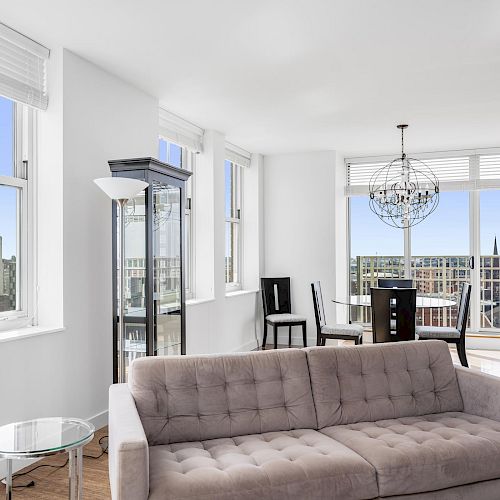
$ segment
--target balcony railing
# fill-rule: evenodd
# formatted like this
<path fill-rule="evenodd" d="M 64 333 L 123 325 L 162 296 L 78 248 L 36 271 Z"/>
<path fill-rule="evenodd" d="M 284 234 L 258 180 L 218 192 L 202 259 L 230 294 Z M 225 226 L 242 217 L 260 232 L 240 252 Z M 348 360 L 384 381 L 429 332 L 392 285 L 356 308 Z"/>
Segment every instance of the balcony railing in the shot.
<path fill-rule="evenodd" d="M 452 300 L 456 302 L 455 306 L 440 308 L 426 308 L 418 309 L 416 319 L 418 324 L 437 326 L 456 326 L 459 297 L 462 284 L 471 280 L 471 271 L 469 265 L 469 256 L 414 256 L 411 260 L 412 276 L 418 295 Z M 351 295 L 366 295 L 370 293 L 370 288 L 377 285 L 378 278 L 403 277 L 404 273 L 404 256 L 358 256 L 351 259 L 350 273 Z M 500 329 L 500 256 L 493 255 L 480 257 L 480 327 L 488 329 Z M 369 308 L 351 307 L 351 317 L 354 322 L 371 323 L 371 313 Z"/>

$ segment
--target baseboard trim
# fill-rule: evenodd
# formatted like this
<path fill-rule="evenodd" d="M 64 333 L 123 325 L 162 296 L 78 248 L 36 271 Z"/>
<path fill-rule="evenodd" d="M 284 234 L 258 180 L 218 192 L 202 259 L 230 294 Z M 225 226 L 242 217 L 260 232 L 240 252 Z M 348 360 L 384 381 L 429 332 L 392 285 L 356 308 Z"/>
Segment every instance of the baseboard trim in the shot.
<path fill-rule="evenodd" d="M 233 352 L 246 352 L 254 350 L 261 345 L 262 340 L 263 339 L 259 338 L 259 345 L 256 344 L 256 340 L 250 341 L 242 345 L 237 348 L 233 349 Z M 302 336 L 292 336 L 292 345 L 302 347 L 303 341 Z M 288 345 L 288 336 L 284 336 L 278 335 L 278 345 Z M 309 347 L 316 346 L 316 337 L 307 337 L 307 344 Z M 268 334 L 267 341 L 268 346 L 271 346 L 273 343 L 273 337 Z"/>
<path fill-rule="evenodd" d="M 252 340 L 242 345 L 237 348 L 233 349 L 233 352 L 245 352 L 252 351 L 258 347 L 255 339 L 252 339 Z"/>
<path fill-rule="evenodd" d="M 107 426 L 108 424 L 108 410 L 105 410 L 93 416 L 86 419 L 88 421 L 93 424 L 96 429 L 97 430 L 102 429 L 102 428 Z"/>
<path fill-rule="evenodd" d="M 94 425 L 97 431 L 108 425 L 108 410 L 105 410 L 95 415 L 84 420 L 86 420 Z M 13 474 L 30 465 L 35 464 L 39 460 L 41 460 L 41 457 L 36 459 L 25 459 L 13 460 L 12 465 Z M 7 472 L 6 459 L 0 459 L 0 478 L 2 481 L 5 479 Z"/>

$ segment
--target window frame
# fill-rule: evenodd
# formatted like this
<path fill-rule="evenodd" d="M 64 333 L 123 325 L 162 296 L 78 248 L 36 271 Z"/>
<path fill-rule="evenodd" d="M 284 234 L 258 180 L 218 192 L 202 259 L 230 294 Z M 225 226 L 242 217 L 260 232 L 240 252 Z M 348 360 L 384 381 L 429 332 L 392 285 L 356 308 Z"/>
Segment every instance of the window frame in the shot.
<path fill-rule="evenodd" d="M 187 231 L 185 232 L 184 249 L 184 265 L 185 273 L 184 288 L 186 300 L 193 299 L 195 286 L 194 280 L 195 276 L 194 242 L 195 232 L 195 213 L 193 196 L 195 179 L 196 161 L 196 155 L 198 154 L 187 147 L 177 143 L 160 133 L 158 137 L 158 147 L 160 150 L 160 141 L 166 142 L 166 163 L 169 163 L 170 149 L 173 144 L 181 149 L 181 160 L 180 168 L 190 171 L 192 174 L 186 183 L 185 194 L 186 192 L 185 215 L 185 220 L 189 217 L 189 236 Z M 177 168 L 177 165 L 171 165 Z"/>
<path fill-rule="evenodd" d="M 0 312 L 0 332 L 10 331 L 38 324 L 34 304 L 37 279 L 36 274 L 36 217 L 34 209 L 36 198 L 36 170 L 35 166 L 36 134 L 36 110 L 26 105 L 11 100 L 14 106 L 13 121 L 13 150 L 14 154 L 13 163 L 14 171 L 12 176 L 0 176 L 0 185 L 11 187 L 19 189 L 19 197 L 17 207 L 18 220 L 17 227 L 16 284 L 16 310 Z"/>
<path fill-rule="evenodd" d="M 232 206 L 230 208 L 231 217 L 226 215 L 227 209 L 226 204 L 224 209 L 225 217 L 225 225 L 229 224 L 236 224 L 237 229 L 236 250 L 233 254 L 233 258 L 236 262 L 236 271 L 233 264 L 233 272 L 237 277 L 237 281 L 227 281 L 227 272 L 225 266 L 225 284 L 226 294 L 237 291 L 242 290 L 242 284 L 241 273 L 243 268 L 242 263 L 242 217 L 243 167 L 230 159 L 225 159 L 225 162 L 229 162 L 233 173 L 231 177 Z M 227 244 L 227 232 L 226 229 L 224 232 L 225 238 L 224 250 Z M 225 171 L 226 163 L 224 163 L 224 173 Z"/>

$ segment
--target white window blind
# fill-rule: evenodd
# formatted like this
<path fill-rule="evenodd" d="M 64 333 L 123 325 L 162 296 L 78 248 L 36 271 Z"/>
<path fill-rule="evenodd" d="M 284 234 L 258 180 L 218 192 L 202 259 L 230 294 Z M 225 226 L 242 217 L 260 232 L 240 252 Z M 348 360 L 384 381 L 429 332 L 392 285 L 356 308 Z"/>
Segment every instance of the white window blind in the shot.
<path fill-rule="evenodd" d="M 183 119 L 164 109 L 160 108 L 159 113 L 159 122 L 160 136 L 174 143 L 187 148 L 193 152 L 202 152 L 203 148 L 203 137 L 204 133 L 203 129 Z"/>
<path fill-rule="evenodd" d="M 10 99 L 41 109 L 46 109 L 48 104 L 46 73 L 46 65 L 50 50 L 19 33 L 5 25 L 0 23 L 0 94 Z"/>
<path fill-rule="evenodd" d="M 251 162 L 251 153 L 233 144 L 226 142 L 226 159 L 240 166 L 249 167 Z"/>
<path fill-rule="evenodd" d="M 412 157 L 425 163 L 433 172 L 436 176 L 439 182 L 441 190 L 455 190 L 470 189 L 469 183 L 470 169 L 470 160 L 469 156 L 460 156 L 430 157 L 426 154 L 420 155 L 416 154 L 414 155 L 408 155 L 411 161 Z M 346 160 L 347 178 L 346 195 L 364 195 L 368 194 L 368 188 L 372 175 L 378 170 L 386 165 L 395 158 L 385 158 L 379 161 Z M 419 170 L 418 161 L 414 161 L 413 165 L 416 170 Z"/>
<path fill-rule="evenodd" d="M 480 179 L 483 180 L 493 179 L 500 180 L 500 155 L 481 155 L 479 164 L 480 166 Z"/>

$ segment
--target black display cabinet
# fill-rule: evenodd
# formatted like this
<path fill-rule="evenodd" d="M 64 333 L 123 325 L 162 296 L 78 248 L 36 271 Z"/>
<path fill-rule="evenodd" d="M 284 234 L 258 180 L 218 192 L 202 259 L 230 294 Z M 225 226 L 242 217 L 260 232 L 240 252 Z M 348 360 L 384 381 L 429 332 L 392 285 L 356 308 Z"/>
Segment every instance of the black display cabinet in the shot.
<path fill-rule="evenodd" d="M 128 201 L 125 207 L 125 282 L 124 291 L 126 296 L 124 311 L 125 328 L 122 353 L 126 377 L 131 361 L 138 357 L 158 355 L 185 354 L 185 292 L 184 288 L 185 200 L 186 183 L 191 173 L 151 158 L 150 157 L 108 161 L 113 176 L 139 179 L 148 183 L 148 187 L 137 197 Z M 120 255 L 120 222 L 117 216 L 117 206 L 113 203 L 113 243 L 112 247 L 113 263 L 113 358 L 113 381 L 118 382 L 118 342 L 120 315 L 119 303 Z"/>

